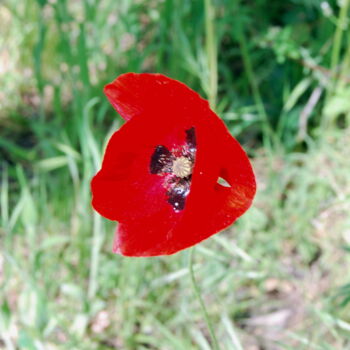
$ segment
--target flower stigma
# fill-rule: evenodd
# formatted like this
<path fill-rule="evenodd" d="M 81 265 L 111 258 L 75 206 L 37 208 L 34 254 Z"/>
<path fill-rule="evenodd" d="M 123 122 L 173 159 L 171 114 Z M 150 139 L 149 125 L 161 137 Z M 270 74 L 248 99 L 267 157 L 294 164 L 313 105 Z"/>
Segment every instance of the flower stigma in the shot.
<path fill-rule="evenodd" d="M 192 162 L 187 158 L 183 156 L 180 157 L 176 158 L 172 165 L 172 170 L 173 174 L 181 178 L 184 178 L 192 174 Z"/>

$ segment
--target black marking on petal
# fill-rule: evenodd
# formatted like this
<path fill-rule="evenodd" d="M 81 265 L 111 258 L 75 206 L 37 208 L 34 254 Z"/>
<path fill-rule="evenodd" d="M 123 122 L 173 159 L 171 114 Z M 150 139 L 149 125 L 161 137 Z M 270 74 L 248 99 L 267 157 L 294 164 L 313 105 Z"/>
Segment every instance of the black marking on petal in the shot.
<path fill-rule="evenodd" d="M 165 146 L 159 145 L 155 148 L 155 149 L 154 153 L 152 155 L 150 165 L 150 170 L 151 174 L 160 174 L 164 172 L 170 166 L 171 166 L 173 159 L 174 158 L 172 154 Z"/>
<path fill-rule="evenodd" d="M 191 176 L 188 177 L 180 180 L 172 184 L 172 188 L 167 192 L 168 199 L 168 203 L 172 205 L 174 209 L 174 210 L 179 211 L 184 209 L 185 205 L 186 197 L 188 196 L 190 187 L 190 180 Z"/>
<path fill-rule="evenodd" d="M 186 130 L 186 141 L 191 151 L 194 152 L 196 151 L 196 141 L 195 128 L 193 127 L 189 128 L 191 129 Z"/>

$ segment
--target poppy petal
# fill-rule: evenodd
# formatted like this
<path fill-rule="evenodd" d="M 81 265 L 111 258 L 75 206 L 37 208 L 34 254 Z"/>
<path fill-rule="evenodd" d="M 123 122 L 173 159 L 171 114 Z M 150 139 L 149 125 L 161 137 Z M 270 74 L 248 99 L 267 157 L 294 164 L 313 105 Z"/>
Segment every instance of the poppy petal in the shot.
<path fill-rule="evenodd" d="M 159 131 L 156 133 L 148 132 L 144 132 L 145 127 L 147 131 L 147 119 L 144 121 L 142 117 L 138 122 L 130 121 L 124 124 L 118 131 L 114 133 L 109 142 L 106 150 L 101 170 L 95 176 L 92 180 L 91 185 L 93 195 L 92 204 L 95 209 L 102 215 L 109 219 L 124 222 L 132 218 L 141 218 L 145 216 L 149 216 L 159 211 L 162 206 L 168 207 L 166 193 L 163 184 L 163 177 L 151 173 L 150 168 L 150 163 L 156 144 L 155 139 L 160 140 L 162 144 L 166 145 L 170 148 L 177 144 L 183 144 L 185 137 L 182 131 L 173 130 L 169 139 L 169 130 Z M 169 212 L 173 209 L 169 207 Z"/>
<path fill-rule="evenodd" d="M 104 158 L 102 168 L 92 180 L 93 206 L 102 215 L 110 219 L 119 221 L 115 239 L 114 251 L 127 256 L 149 256 L 171 254 L 197 243 L 230 225 L 250 207 L 256 190 L 254 174 L 246 154 L 236 140 L 232 137 L 224 124 L 210 109 L 208 103 L 195 92 L 182 83 L 158 74 L 139 74 L 129 73 L 121 76 L 106 86 L 105 93 L 114 107 L 127 122 L 114 134 L 109 142 Z M 230 186 L 223 186 L 217 181 L 222 177 Z"/>
<path fill-rule="evenodd" d="M 151 112 L 155 110 L 155 107 L 160 109 L 165 106 L 165 112 L 178 105 L 178 98 L 188 100 L 194 99 L 206 103 L 196 92 L 190 89 L 184 84 L 160 74 L 149 74 L 145 73 L 141 74 L 132 73 L 128 73 L 120 76 L 110 83 L 105 86 L 104 91 L 108 99 L 117 112 L 127 121 L 136 116 L 141 115 L 146 112 Z"/>

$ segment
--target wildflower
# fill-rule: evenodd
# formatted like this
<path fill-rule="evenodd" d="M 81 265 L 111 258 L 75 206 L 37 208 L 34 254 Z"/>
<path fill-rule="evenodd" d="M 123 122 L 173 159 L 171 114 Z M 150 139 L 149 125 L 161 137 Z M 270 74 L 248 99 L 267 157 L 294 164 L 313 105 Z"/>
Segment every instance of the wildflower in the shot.
<path fill-rule="evenodd" d="M 256 192 L 255 178 L 247 156 L 236 140 L 232 137 L 224 124 L 209 107 L 208 102 L 184 84 L 159 74 L 142 74 L 126 73 L 106 86 L 104 91 L 113 106 L 126 122 L 111 138 L 108 144 L 101 169 L 94 177 L 91 184 L 93 196 L 92 205 L 103 217 L 120 222 L 115 237 L 114 252 L 129 256 L 151 256 L 172 254 L 191 246 L 228 227 L 249 208 Z M 218 183 L 223 178 L 228 186 Z"/>

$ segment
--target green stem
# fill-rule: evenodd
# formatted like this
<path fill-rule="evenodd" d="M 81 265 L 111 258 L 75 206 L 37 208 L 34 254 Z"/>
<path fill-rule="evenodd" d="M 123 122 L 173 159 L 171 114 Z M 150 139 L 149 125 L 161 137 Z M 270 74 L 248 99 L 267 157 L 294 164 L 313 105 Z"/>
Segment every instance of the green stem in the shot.
<path fill-rule="evenodd" d="M 217 59 L 217 49 L 215 39 L 214 21 L 215 17 L 214 7 L 212 5 L 211 0 L 205 0 L 205 19 L 206 41 L 206 52 L 208 61 L 209 73 L 209 87 L 208 96 L 210 105 L 215 111 L 216 104 L 218 85 Z"/>
<path fill-rule="evenodd" d="M 239 44 L 244 66 L 252 92 L 254 100 L 258 110 L 258 112 L 262 121 L 263 133 L 264 139 L 264 143 L 266 148 L 271 151 L 271 141 L 274 137 L 263 102 L 255 75 L 253 70 L 248 48 L 247 41 L 243 32 L 239 37 Z"/>
<path fill-rule="evenodd" d="M 345 27 L 347 19 L 347 15 L 350 3 L 350 0 L 344 0 L 344 3 L 340 5 L 340 10 L 339 15 L 337 21 L 337 25 L 333 40 L 332 52 L 331 55 L 331 70 L 333 78 L 330 83 L 330 87 L 327 91 L 325 101 L 325 105 L 326 105 L 335 92 L 337 88 L 338 79 L 340 72 L 338 67 L 340 58 L 341 46 L 343 38 L 343 34 L 345 30 Z M 328 130 L 332 124 L 332 118 L 326 118 L 324 115 L 322 122 L 322 126 L 324 130 Z"/>
<path fill-rule="evenodd" d="M 212 342 L 213 348 L 215 350 L 220 350 L 220 348 L 214 331 L 213 326 L 210 319 L 201 294 L 199 286 L 196 281 L 194 274 L 193 265 L 193 259 L 195 248 L 196 247 L 192 247 L 190 250 L 189 257 L 189 270 L 191 278 L 192 285 L 196 296 L 200 304 L 202 312 L 206 322 L 206 324 L 208 328 Z"/>
<path fill-rule="evenodd" d="M 90 300 L 93 300 L 98 290 L 98 274 L 100 258 L 101 250 L 103 244 L 104 234 L 104 230 L 102 220 L 100 216 L 96 213 L 94 213 L 93 218 L 93 237 L 91 247 L 91 254 L 90 267 L 89 282 L 88 286 L 87 295 Z"/>
<path fill-rule="evenodd" d="M 344 77 L 346 79 L 342 79 L 339 83 L 340 83 L 340 87 L 345 87 L 348 82 L 347 83 L 346 76 L 348 71 L 349 73 L 350 67 L 350 34 L 349 32 L 348 39 L 347 50 L 345 54 L 345 58 L 344 58 L 342 66 L 342 70 L 340 73 L 340 77 Z"/>
<path fill-rule="evenodd" d="M 331 69 L 335 77 L 335 78 L 338 76 L 338 67 L 342 41 L 343 33 L 345 30 L 345 26 L 347 18 L 347 14 L 350 3 L 350 0 L 344 0 L 344 2 L 341 6 L 338 20 L 337 21 L 337 26 L 336 31 L 334 35 L 332 52 L 331 61 Z M 333 93 L 336 86 L 336 79 L 332 85 L 332 88 L 331 93 Z"/>

